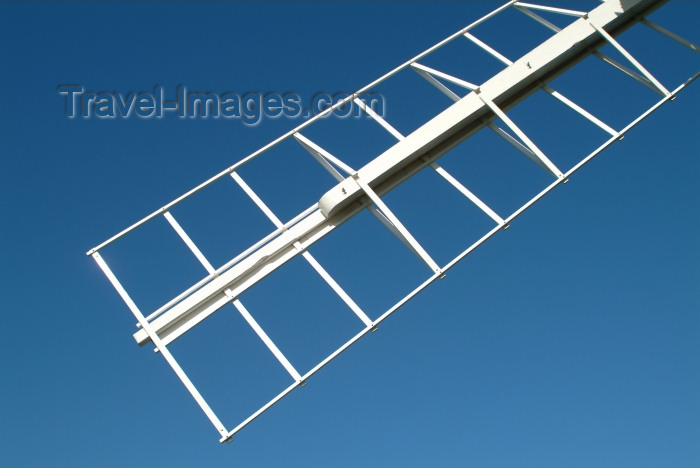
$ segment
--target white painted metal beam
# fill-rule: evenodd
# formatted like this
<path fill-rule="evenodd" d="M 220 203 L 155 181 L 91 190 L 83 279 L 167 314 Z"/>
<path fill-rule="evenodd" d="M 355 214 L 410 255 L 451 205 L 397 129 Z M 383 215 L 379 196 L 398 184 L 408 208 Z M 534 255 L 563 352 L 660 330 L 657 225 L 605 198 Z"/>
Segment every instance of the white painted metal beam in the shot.
<path fill-rule="evenodd" d="M 333 155 L 312 141 L 300 134 L 294 134 L 297 140 L 337 181 L 341 181 L 345 179 L 336 168 L 328 162 L 331 161 L 349 175 L 355 174 L 355 170 L 348 166 Z M 376 218 L 410 250 L 419 258 L 421 258 L 420 254 L 415 250 L 411 244 L 382 212 L 377 207 L 372 204 L 367 204 L 368 211 Z M 390 125 L 384 121 L 386 125 Z"/>
<path fill-rule="evenodd" d="M 438 273 L 442 272 L 437 264 L 391 211 L 376 193 L 362 180 L 355 173 L 353 180 L 391 222 L 401 234 L 407 240 L 423 261 L 433 272 Z"/>
<path fill-rule="evenodd" d="M 232 291 L 226 290 L 226 294 L 241 315 L 273 354 L 283 366 L 294 380 L 298 383 L 302 382 L 302 377 L 281 351 L 279 349 L 240 301 L 240 300 L 233 295 Z"/>
<path fill-rule="evenodd" d="M 378 123 L 393 136 L 399 140 L 403 140 L 405 137 L 396 129 L 380 116 L 364 102 L 358 98 L 354 98 L 354 102 L 374 120 Z"/>
<path fill-rule="evenodd" d="M 640 20 L 641 23 L 660 33 L 673 40 L 687 47 L 696 52 L 700 52 L 700 51 L 697 45 L 668 30 L 644 18 Z"/>
<path fill-rule="evenodd" d="M 584 109 L 557 91 L 546 85 L 542 89 L 549 94 L 593 123 L 600 128 L 608 133 L 612 136 L 618 135 L 618 132 Z"/>
<path fill-rule="evenodd" d="M 491 122 L 486 125 L 500 137 L 510 144 L 544 169 L 550 171 L 545 164 L 528 148 L 501 128 Z M 438 70 L 431 69 L 430 73 L 426 67 L 424 68 L 413 68 L 416 72 L 449 98 L 455 102 L 459 101 L 461 98 L 435 78 L 431 72 Z"/>
<path fill-rule="evenodd" d="M 370 327 L 374 325 L 371 320 L 365 313 L 345 291 L 308 251 L 304 251 L 302 255 L 307 261 L 326 282 L 333 290 L 357 316 L 366 326 Z"/>
<path fill-rule="evenodd" d="M 560 8 L 540 5 L 517 1 L 513 6 L 520 7 L 535 10 L 545 11 L 553 13 L 577 17 L 581 17 L 587 14 L 587 12 L 580 11 Z"/>
<path fill-rule="evenodd" d="M 525 144 L 530 150 L 544 166 L 546 170 L 556 177 L 560 178 L 564 177 L 562 173 L 527 136 L 494 102 L 487 98 L 483 97 L 481 93 L 476 93 L 482 101 L 515 133 Z"/>
<path fill-rule="evenodd" d="M 339 181 L 343 180 L 344 178 L 339 172 L 336 167 L 346 173 L 346 176 L 355 172 L 352 168 L 336 157 L 300 133 L 295 133 L 294 137 L 299 144 L 305 149 L 332 175 Z M 332 163 L 335 167 L 329 164 Z"/>
<path fill-rule="evenodd" d="M 215 270 L 211 264 L 192 240 L 189 236 L 175 219 L 169 211 L 165 211 L 164 216 L 169 223 L 187 246 L 204 267 L 209 274 L 214 274 Z"/>
<path fill-rule="evenodd" d="M 485 43 L 468 32 L 462 35 L 487 52 L 505 65 L 509 66 L 513 64 L 513 62 Z"/>
<path fill-rule="evenodd" d="M 471 201 L 498 224 L 505 224 L 504 220 L 487 205 L 444 169 L 433 161 L 430 165 L 438 174 L 446 180 L 463 195 Z"/>
<path fill-rule="evenodd" d="M 608 1 L 591 11 L 586 18 L 580 18 L 525 55 L 492 78 L 480 86 L 481 96 L 504 111 L 540 87 L 541 84 L 591 53 L 591 48 L 604 42 L 599 33 L 589 25 L 588 20 L 611 30 L 623 29 L 654 6 L 657 2 L 627 1 L 622 5 L 616 1 Z M 414 163 L 417 158 L 427 155 L 434 159 L 484 126 L 493 110 L 474 93 L 470 93 L 358 171 L 360 178 L 373 188 L 377 185 L 395 186 L 418 169 Z M 328 218 L 360 197 L 360 192 L 352 180 L 346 179 L 324 195 L 319 202 L 320 211 Z M 562 172 L 547 164 L 549 170 L 559 177 Z M 511 61 L 494 50 L 494 56 L 501 55 L 501 60 L 506 63 Z"/>
<path fill-rule="evenodd" d="M 663 95 L 650 81 L 607 55 L 595 50 L 593 55 L 608 64 L 656 92 Z M 515 8 L 533 19 L 556 33 L 562 30 L 559 27 L 538 15 L 529 9 L 522 7 L 517 4 L 513 4 Z"/>
<path fill-rule="evenodd" d="M 431 76 L 438 77 L 471 91 L 477 90 L 478 86 L 474 84 L 461 79 L 440 71 L 420 64 L 416 62 L 410 65 L 417 72 L 426 78 L 426 75 Z"/>
<path fill-rule="evenodd" d="M 668 95 L 669 91 L 644 67 L 625 49 L 602 27 L 598 25 L 592 20 L 589 19 L 587 22 L 631 63 L 664 95 Z"/>

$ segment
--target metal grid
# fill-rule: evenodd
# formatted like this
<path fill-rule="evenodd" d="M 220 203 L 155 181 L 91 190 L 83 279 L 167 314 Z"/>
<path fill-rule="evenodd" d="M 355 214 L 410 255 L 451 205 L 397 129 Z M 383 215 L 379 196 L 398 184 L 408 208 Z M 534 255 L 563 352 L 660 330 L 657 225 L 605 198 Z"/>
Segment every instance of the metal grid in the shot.
<path fill-rule="evenodd" d="M 590 13 L 515 1 L 508 2 L 344 99 L 87 252 L 97 263 L 138 321 L 135 339 L 141 345 L 151 342 L 172 368 L 219 433 L 221 441 L 230 441 L 236 433 L 284 397 L 369 332 L 485 242 L 559 185 L 665 103 L 672 99 L 696 78 L 696 74 L 670 92 L 613 37 L 637 21 L 695 51 L 696 45 L 643 18 L 646 14 L 659 6 L 663 1 L 643 0 L 626 2 L 626 9 L 614 0 L 603 3 Z M 222 423 L 174 358 L 167 346 L 214 312 L 231 302 L 292 378 L 290 385 L 247 418 L 230 430 Z M 297 255 L 301 255 L 365 326 L 362 330 L 303 374 L 290 362 L 239 300 L 241 294 Z M 373 321 L 368 316 L 307 250 L 312 244 L 365 208 L 389 230 L 431 270 L 430 276 Z M 100 254 L 100 250 L 159 216 L 163 216 L 207 272 L 204 278 L 147 316 L 141 312 Z M 446 264 L 439 266 L 380 197 L 425 167 L 429 167 L 495 222 L 495 226 Z M 436 159 L 481 128 L 488 128 L 537 164 L 554 178 L 551 183 L 509 215 L 501 216 L 437 163 Z M 275 227 L 271 233 L 216 270 L 170 212 L 172 207 L 225 176 L 230 176 Z M 244 165 L 290 137 L 299 144 L 339 183 L 316 203 L 286 223 L 282 222 L 237 172 Z M 576 63 L 568 54 L 573 44 L 582 44 L 576 60 L 592 54 L 661 95 L 661 99 L 623 128 L 616 130 L 549 86 L 547 81 Z M 609 138 L 568 170 L 561 170 L 544 153 L 506 114 L 509 107 L 539 89 L 544 91 L 608 134 Z M 359 170 L 355 170 L 301 133 L 304 129 L 351 100 L 397 141 L 396 145 Z M 357 97 L 404 69 L 411 69 L 456 103 L 407 137 L 403 135 Z M 509 8 L 516 9 L 554 32 L 554 37 L 514 62 L 472 34 L 471 30 Z M 506 65 L 504 70 L 480 86 L 419 63 L 426 56 L 458 38 L 465 38 Z M 577 18 L 569 27 L 561 29 L 540 16 L 538 10 Z M 632 69 L 597 51 L 604 43 L 610 44 L 627 59 Z M 461 98 L 446 86 L 443 81 L 465 89 L 470 93 Z M 454 136 L 453 116 L 460 113 L 460 135 Z M 509 130 L 500 128 L 493 122 L 499 118 Z M 404 157 L 397 164 L 396 153 Z"/>

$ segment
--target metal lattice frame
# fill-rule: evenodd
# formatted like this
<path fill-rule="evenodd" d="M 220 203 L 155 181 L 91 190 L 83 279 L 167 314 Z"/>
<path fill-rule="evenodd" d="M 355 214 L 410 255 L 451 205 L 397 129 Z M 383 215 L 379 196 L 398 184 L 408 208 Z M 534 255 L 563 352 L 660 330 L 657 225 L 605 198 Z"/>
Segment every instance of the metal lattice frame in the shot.
<path fill-rule="evenodd" d="M 697 52 L 696 45 L 643 18 L 662 4 L 665 0 L 609 0 L 589 12 L 584 12 L 514 1 L 508 2 L 339 102 L 87 252 L 98 264 L 138 321 L 135 339 L 141 345 L 151 342 L 164 357 L 220 434 L 222 441 L 230 441 L 235 434 L 369 332 L 463 259 L 560 184 L 624 135 L 641 121 L 674 97 L 696 78 L 697 74 L 670 91 L 620 45 L 614 37 L 637 21 Z M 293 383 L 231 430 L 220 421 L 166 347 L 229 302 L 233 305 L 290 375 Z M 241 294 L 297 255 L 301 255 L 365 326 L 362 330 L 304 374 L 294 367 L 239 300 Z M 308 250 L 312 244 L 365 208 L 409 248 L 430 270 L 431 276 L 373 321 L 328 273 Z M 159 216 L 163 216 L 208 273 L 204 278 L 147 316 L 142 313 L 101 256 L 101 249 Z M 380 197 L 425 167 L 429 167 L 496 223 L 492 228 L 448 263 L 439 265 L 384 203 Z M 439 157 L 485 126 L 540 166 L 554 178 L 548 186 L 508 216 L 499 215 L 436 162 Z M 276 228 L 267 236 L 219 268 L 214 268 L 170 212 L 172 207 L 225 176 L 230 176 Z M 239 168 L 289 138 L 293 138 L 339 183 L 315 204 L 284 224 L 237 172 Z M 622 129 L 617 131 L 545 83 L 591 54 L 608 63 L 661 95 L 661 99 Z M 610 138 L 568 170 L 559 169 L 543 152 L 505 113 L 514 104 L 541 89 L 607 133 Z M 355 170 L 302 134 L 302 130 L 352 100 L 398 141 L 395 145 L 360 169 Z M 406 137 L 357 97 L 408 67 L 452 100 L 454 104 Z M 473 35 L 472 29 L 509 8 L 514 8 L 553 31 L 554 36 L 514 62 Z M 424 57 L 462 36 L 503 63 L 506 68 L 479 86 L 419 63 Z M 578 18 L 563 30 L 538 15 L 537 10 Z M 631 63 L 631 69 L 596 50 L 608 42 Z M 469 93 L 461 98 L 442 82 L 447 82 L 465 89 Z M 497 117 L 506 125 L 507 131 L 493 123 Z"/>

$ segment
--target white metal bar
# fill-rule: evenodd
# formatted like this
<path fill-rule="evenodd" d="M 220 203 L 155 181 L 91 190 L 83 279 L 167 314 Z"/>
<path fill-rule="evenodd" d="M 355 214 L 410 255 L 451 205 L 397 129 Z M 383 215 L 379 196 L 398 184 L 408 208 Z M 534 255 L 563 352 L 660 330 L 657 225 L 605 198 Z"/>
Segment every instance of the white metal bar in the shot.
<path fill-rule="evenodd" d="M 376 193 L 363 181 L 355 174 L 353 178 L 360 188 L 385 215 L 402 235 L 412 246 L 414 250 L 418 253 L 425 264 L 433 271 L 440 274 L 442 272 L 437 264 L 403 225 Z"/>
<path fill-rule="evenodd" d="M 292 226 L 303 219 L 315 212 L 318 208 L 316 203 L 314 203 L 301 213 L 293 218 L 282 226 L 286 229 Z"/>
<path fill-rule="evenodd" d="M 619 133 L 620 136 L 624 136 L 629 131 L 664 104 L 669 101 L 675 98 L 676 95 L 700 76 L 700 72 L 692 76 L 692 77 L 665 96 L 622 129 Z M 589 162 L 613 143 L 620 139 L 612 137 L 603 144 L 583 159 L 565 174 L 565 178 L 572 174 Z"/>
<path fill-rule="evenodd" d="M 570 16 L 579 17 L 586 16 L 587 12 L 546 6 L 528 3 L 518 1 L 513 5 L 530 9 L 550 12 Z"/>
<path fill-rule="evenodd" d="M 342 288 L 308 251 L 303 251 L 302 255 L 308 262 L 336 293 L 360 319 L 367 326 L 373 326 L 371 319 L 369 318 L 355 302 Z"/>
<path fill-rule="evenodd" d="M 226 294 L 232 299 L 233 304 L 246 321 L 273 354 L 296 382 L 301 382 L 302 380 L 301 376 L 284 355 L 243 305 L 238 298 L 234 298 L 230 290 L 226 290 Z"/>
<path fill-rule="evenodd" d="M 314 151 L 302 144 L 302 145 L 317 162 L 319 162 L 326 171 L 329 172 L 334 179 L 339 182 L 343 181 L 345 178 L 341 173 L 322 156 L 318 153 Z"/>
<path fill-rule="evenodd" d="M 235 434 L 245 427 L 254 420 L 286 396 L 293 390 L 301 385 L 301 382 L 295 382 L 289 386 L 274 398 L 260 408 L 242 422 L 232 430 L 220 439 L 220 443 L 226 442 L 230 442 Z"/>
<path fill-rule="evenodd" d="M 210 275 L 215 273 L 215 269 L 202 253 L 200 250 L 181 226 L 175 219 L 169 211 L 165 211 L 163 215 L 179 236 L 207 271 Z"/>
<path fill-rule="evenodd" d="M 659 95 L 664 96 L 664 93 L 659 90 L 656 86 L 643 76 L 639 74 L 605 54 L 598 51 L 593 52 L 593 54 L 596 57 L 600 59 L 644 85 L 656 93 L 661 94 Z"/>
<path fill-rule="evenodd" d="M 662 94 L 650 81 L 608 56 L 598 51 L 594 51 L 593 55 L 614 67 L 658 93 Z M 562 31 L 559 27 L 526 8 L 523 8 L 516 4 L 515 8 L 552 30 L 552 31 L 557 32 Z"/>
<path fill-rule="evenodd" d="M 251 246 L 239 254 L 217 270 L 217 274 L 220 273 L 239 262 L 252 253 L 258 250 L 259 248 L 275 238 L 295 223 L 291 221 L 276 229 L 262 239 Z M 312 206 L 306 212 L 307 215 L 316 210 L 316 206 Z"/>
<path fill-rule="evenodd" d="M 376 218 L 396 237 L 412 252 L 420 259 L 422 260 L 420 253 L 414 249 L 413 245 L 412 245 L 384 214 L 382 211 L 372 204 L 369 204 L 367 207 L 370 213 Z"/>
<path fill-rule="evenodd" d="M 587 119 L 612 136 L 617 136 L 618 132 L 575 103 L 547 85 L 544 85 L 542 89 Z"/>
<path fill-rule="evenodd" d="M 569 177 L 611 145 L 620 139 L 619 137 L 611 137 L 580 161 L 577 164 L 564 174 L 564 178 L 556 180 L 517 210 L 505 220 L 507 224 L 523 213 L 562 182 L 569 179 Z M 645 118 L 675 96 L 679 92 L 690 82 L 686 82 L 668 95 L 663 98 L 641 115 L 634 120 L 619 132 L 620 137 L 624 135 Z"/>
<path fill-rule="evenodd" d="M 366 326 L 372 325 L 372 321 L 355 302 L 320 264 L 297 240 L 294 244 L 295 249 L 300 252 L 302 256 L 321 277 L 358 317 Z"/>
<path fill-rule="evenodd" d="M 414 68 L 412 69 L 439 90 L 449 98 L 455 102 L 459 101 L 460 97 L 430 74 L 420 69 Z"/>
<path fill-rule="evenodd" d="M 95 252 L 91 255 L 137 320 L 141 325 L 144 331 L 148 334 L 156 349 L 160 351 L 163 356 L 181 381 L 219 433 L 225 436 L 228 434 L 226 429 L 170 352 L 150 325 L 143 315 L 99 253 Z"/>
<path fill-rule="evenodd" d="M 564 96 L 546 85 L 542 88 L 548 93 L 583 116 L 602 129 L 612 135 L 617 135 L 617 131 L 612 128 Z M 478 89 L 477 86 L 428 67 L 416 63 L 411 66 L 418 72 L 422 71 L 421 76 L 427 79 L 429 78 L 424 75 L 437 76 L 454 83 L 472 90 Z M 492 123 L 489 127 L 521 151 L 528 151 L 524 153 L 532 158 L 534 154 L 525 149 L 519 142 L 508 135 L 501 129 L 494 128 Z M 429 81 L 449 97 L 456 101 L 456 94 L 434 79 Z M 512 62 L 500 53 L 482 43 L 493 54 L 505 63 Z M 478 40 L 473 35 L 469 35 L 474 39 Z M 516 3 L 516 7 L 520 4 Z M 539 16 L 532 14 L 538 18 Z"/>
<path fill-rule="evenodd" d="M 462 87 L 468 89 L 472 91 L 478 88 L 478 86 L 474 84 L 437 70 L 423 65 L 416 62 L 410 65 L 416 71 L 422 71 L 430 75 L 435 76 Z"/>
<path fill-rule="evenodd" d="M 229 300 L 223 291 L 229 287 L 237 297 L 300 253 L 294 242 L 300 241 L 302 250 L 313 244 L 333 230 L 336 226 L 325 222 L 327 218 L 319 210 L 315 210 L 312 214 L 282 233 L 279 237 L 244 259 L 231 269 L 224 272 L 206 285 L 164 313 L 151 323 L 162 337 L 163 342 L 167 344 L 175 340 L 224 306 Z M 143 329 L 134 333 L 134 338 L 138 344 L 143 345 L 150 339 Z"/>
<path fill-rule="evenodd" d="M 237 263 L 277 236 L 288 228 L 318 209 L 316 203 L 285 224 L 283 228 L 279 228 L 269 234 L 242 252 L 215 271 L 214 273 L 207 276 L 162 306 L 147 317 L 147 320 L 150 321 L 193 292 L 221 273 Z"/>
<path fill-rule="evenodd" d="M 336 157 L 300 133 L 295 133 L 294 138 L 319 162 L 328 170 L 326 166 L 329 161 L 332 163 L 348 175 L 349 175 L 355 172 L 352 168 Z M 337 170 L 334 172 L 339 174 Z M 345 178 L 341 176 L 341 180 Z"/>
<path fill-rule="evenodd" d="M 499 127 L 492 123 L 488 123 L 488 127 L 494 132 L 546 170 L 551 171 L 538 156 L 528 148 Z M 438 89 L 451 99 L 456 102 L 461 98 L 433 77 L 433 72 L 443 74 L 436 70 L 421 66 L 413 68 L 417 72 Z M 470 35 L 472 39 L 477 41 L 491 53 L 493 54 L 505 63 L 512 63 L 511 61 L 473 36 Z M 455 80 L 460 79 L 449 76 Z M 478 87 L 468 89 L 476 90 Z"/>
<path fill-rule="evenodd" d="M 300 242 L 296 241 L 294 246 L 314 269 L 329 285 L 350 308 L 366 325 L 372 322 L 359 307 L 345 292 L 340 286 L 314 258 L 308 251 L 305 251 Z M 237 173 L 233 172 L 231 175 L 234 179 L 271 221 L 280 229 L 284 227 L 279 219 L 267 206 L 262 200 L 245 182 Z M 249 322 L 266 344 L 293 376 L 294 378 L 296 371 L 292 372 L 293 368 L 275 346 L 260 327 L 254 321 L 250 316 L 250 320 L 246 317 Z M 244 311 L 242 311 L 234 300 L 234 304 L 244 315 Z M 320 150 L 319 156 L 323 150 L 319 146 L 313 145 Z M 313 144 L 310 140 L 306 139 L 303 143 L 309 143 Z"/>
<path fill-rule="evenodd" d="M 489 130 L 490 129 L 503 139 L 525 155 L 530 159 L 541 167 L 547 172 L 551 172 L 541 159 L 526 146 L 501 128 L 491 122 L 488 126 Z"/>
<path fill-rule="evenodd" d="M 470 33 L 467 32 L 462 35 L 490 54 L 503 63 L 508 66 L 513 64 L 513 62 L 485 43 Z"/>
<path fill-rule="evenodd" d="M 300 134 L 298 134 L 301 138 L 297 139 L 314 157 L 318 156 L 319 160 L 322 164 L 339 181 L 344 180 L 343 176 L 332 166 L 325 160 L 327 159 L 340 161 L 322 148 Z M 410 250 L 422 261 L 422 256 L 414 247 L 408 239 L 403 235 L 383 212 L 372 204 L 369 204 L 367 207 L 370 213 L 374 216 L 388 229 Z M 355 173 L 355 170 L 346 165 L 345 171 L 349 174 Z M 420 70 L 415 70 L 420 73 L 424 73 Z M 385 122 L 385 124 L 392 128 L 389 124 Z M 396 131 L 399 136 L 401 134 Z"/>
<path fill-rule="evenodd" d="M 590 153 L 565 173 L 562 178 L 558 178 L 505 219 L 506 225 L 509 224 L 547 194 L 560 184 L 564 182 L 585 165 L 591 161 L 614 143 L 620 140 L 619 136 L 623 136 L 642 121 L 664 104 L 672 99 L 692 82 L 700 76 L 699 72 L 684 83 L 680 85 L 668 95 L 664 97 L 631 122 L 620 131 L 618 137 L 611 137 L 596 149 Z M 477 247 L 499 230 L 502 226 L 496 226 L 483 237 L 444 266 L 442 271 L 447 271 L 463 259 Z M 380 323 L 384 316 L 380 316 L 374 323 Z"/>
<path fill-rule="evenodd" d="M 148 316 L 147 315 L 146 320 L 150 321 L 158 316 L 185 297 L 187 296 L 199 288 L 215 277 L 215 274 L 209 274 L 186 290 L 181 293 L 157 309 Z M 135 325 L 140 328 L 140 324 L 138 323 Z"/>
<path fill-rule="evenodd" d="M 669 95 L 669 91 L 647 70 L 625 49 L 606 31 L 588 19 L 587 22 L 613 46 L 647 78 L 657 89 L 665 95 Z"/>
<path fill-rule="evenodd" d="M 163 341 L 167 344 L 177 339 L 224 306 L 229 302 L 229 298 L 224 293 L 226 288 L 231 289 L 237 297 L 288 261 L 295 257 L 299 252 L 287 243 L 294 235 L 294 231 L 287 231 L 275 241 L 277 245 L 267 246 L 262 248 L 278 253 L 271 255 L 261 255 L 266 260 L 264 265 L 258 268 L 260 255 L 247 258 L 232 268 L 161 315 L 152 322 L 155 329 L 161 334 Z M 134 334 L 134 339 L 141 345 L 147 343 L 148 336 L 140 330 Z M 233 276 L 239 277 L 240 270 L 243 276 L 237 281 L 226 281 Z M 278 252 L 276 248 L 279 243 L 283 243 L 287 246 Z M 225 288 L 218 288 L 223 281 Z M 202 296 L 207 296 L 207 300 L 200 300 Z M 318 217 L 323 217 L 319 212 Z M 184 309 L 187 313 L 183 314 Z"/>
<path fill-rule="evenodd" d="M 349 175 L 356 171 L 343 163 L 334 156 L 302 135 L 296 133 L 297 140 L 318 162 L 340 182 L 345 178 L 335 167 L 327 161 L 330 160 L 343 165 L 345 172 Z M 370 203 L 367 207 L 371 214 L 375 217 L 397 237 L 401 240 L 404 245 L 411 250 L 414 254 L 420 258 L 418 252 L 414 250 L 412 245 L 407 241 L 386 216 L 378 209 Z"/>
<path fill-rule="evenodd" d="M 537 157 L 533 152 L 516 139 L 502 129 L 491 122 L 487 126 L 498 135 L 524 154 L 533 161 L 539 165 L 544 169 L 550 171 Z M 449 98 L 455 102 L 459 101 L 460 97 L 432 76 L 431 74 L 424 70 L 414 68 L 415 71 Z"/>
<path fill-rule="evenodd" d="M 417 55 L 396 68 L 370 83 L 356 92 L 351 98 L 363 93 L 384 81 L 417 61 L 432 53 L 465 33 L 504 11 L 514 4 L 516 0 L 509 0 L 498 8 L 490 12 L 448 37 Z M 334 109 L 344 104 L 350 98 L 346 98 L 338 102 L 334 107 Z"/>
<path fill-rule="evenodd" d="M 357 105 L 369 115 L 386 130 L 396 138 L 400 141 L 406 138 L 401 133 L 392 126 L 384 119 L 375 112 L 362 101 L 355 97 L 354 101 Z"/>
<path fill-rule="evenodd" d="M 522 132 L 514 130 L 522 140 L 526 142 L 528 149 L 502 129 L 491 123 L 488 127 L 546 170 L 558 177 L 560 173 L 554 166 L 544 155 Z M 559 93 L 553 90 L 545 85 L 545 89 L 550 91 L 552 95 L 586 117 L 609 133 L 613 134 L 617 134 L 617 132 L 589 113 Z M 506 57 L 471 34 L 466 32 L 464 36 L 471 40 L 483 49 L 507 65 L 514 64 L 511 60 Z M 512 130 L 515 125 L 510 119 L 503 119 Z M 501 112 L 502 116 L 506 115 Z"/>
<path fill-rule="evenodd" d="M 606 142 L 583 159 L 566 173 L 564 178 L 555 180 L 546 188 L 505 219 L 505 223 L 510 223 L 527 209 L 542 198 L 557 186 L 562 183 L 587 163 L 597 156 L 604 150 L 619 139 L 611 136 Z M 375 327 L 441 276 L 437 273 L 430 277 L 400 300 L 374 321 Z M 656 110 L 662 105 L 667 102 L 699 76 L 695 76 L 674 90 L 670 96 L 666 96 L 621 130 L 620 134 L 626 133 Z M 453 267 L 505 226 L 497 225 L 443 267 L 441 271 L 445 272 Z M 310 377 L 369 331 L 368 327 L 352 338 L 303 376 L 305 380 Z M 278 396 L 271 401 L 278 401 Z M 282 393 L 287 394 L 288 389 Z"/>
<path fill-rule="evenodd" d="M 354 337 L 349 340 L 320 362 L 313 368 L 303 376 L 306 378 L 310 377 L 338 356 L 356 342 L 368 332 L 374 330 L 376 326 L 382 321 L 377 319 L 372 326 L 368 326 L 364 329 L 357 333 Z M 437 275 L 432 275 L 431 278 L 433 277 L 437 278 Z"/>
<path fill-rule="evenodd" d="M 505 221 L 489 207 L 443 168 L 433 161 L 430 165 L 435 171 L 455 188 L 483 211 L 497 223 L 500 224 L 505 224 Z"/>
<path fill-rule="evenodd" d="M 599 51 L 594 51 L 593 55 L 646 86 L 653 90 L 653 91 L 663 95 L 650 81 L 605 54 L 604 54 Z M 522 8 L 516 4 L 515 8 L 555 32 L 562 31 L 559 27 L 526 8 Z"/>
<path fill-rule="evenodd" d="M 562 178 L 563 174 L 544 154 L 517 126 L 504 112 L 489 99 L 485 98 L 481 93 L 477 93 L 480 99 L 512 130 L 547 167 L 548 171 L 557 177 Z"/>
<path fill-rule="evenodd" d="M 243 421 L 226 435 L 220 439 L 220 443 L 231 439 L 234 435 L 286 396 L 300 384 L 296 383 L 289 386 Z M 370 331 L 374 330 L 376 326 L 367 326 L 335 351 L 328 356 L 302 377 L 305 381 L 338 356 Z"/>
<path fill-rule="evenodd" d="M 495 221 L 500 224 L 504 223 L 503 219 L 491 209 L 476 196 L 438 164 L 434 162 L 430 164 L 434 170 L 483 211 Z M 414 67 L 414 70 L 455 102 L 460 99 L 456 94 L 433 77 L 433 71 L 437 71 L 426 67 L 421 66 L 419 67 Z M 504 131 L 490 122 L 489 127 L 502 137 L 522 151 L 532 159 L 540 164 L 539 160 L 535 158 L 532 152 Z"/>
<path fill-rule="evenodd" d="M 355 170 L 343 163 L 334 156 L 299 133 L 294 136 L 301 145 L 331 173 L 339 182 L 345 179 L 336 168 L 327 161 L 330 160 L 340 165 L 344 166 L 343 170 L 349 175 L 355 173 Z M 410 249 L 420 259 L 420 255 L 407 240 L 402 235 L 385 215 L 373 205 L 370 203 L 367 207 L 371 214 L 374 216 Z"/>
<path fill-rule="evenodd" d="M 311 151 L 309 152 L 331 175 L 336 181 L 340 182 L 346 178 L 332 165 L 323 157 L 321 155 Z"/>
<path fill-rule="evenodd" d="M 517 3 L 515 3 L 514 6 L 517 10 L 523 13 L 545 26 L 554 32 L 558 32 L 562 29 L 557 26 L 533 12 L 529 9 L 521 6 Z"/>
<path fill-rule="evenodd" d="M 253 201 L 258 207 L 273 223 L 277 228 L 282 229 L 284 225 L 281 221 L 269 208 L 262 200 L 242 178 L 236 172 L 232 172 L 231 176 L 236 182 Z"/>
<path fill-rule="evenodd" d="M 687 47 L 696 52 L 700 51 L 699 50 L 697 45 L 662 27 L 644 18 L 639 21 L 643 24 L 658 32 L 679 43 Z"/>
<path fill-rule="evenodd" d="M 358 317 L 367 325 L 373 323 L 367 316 L 342 288 L 315 259 L 309 252 L 305 250 L 299 241 L 295 241 L 293 246 L 301 253 L 303 257 L 312 267 L 327 283 Z M 248 195 L 254 200 L 256 204 L 278 228 L 283 228 L 282 224 L 276 216 L 235 171 L 232 176 Z M 268 339 L 262 337 L 264 333 L 261 328 L 259 333 L 258 331 L 259 327 L 256 328 L 257 324 L 255 326 L 249 321 L 254 328 L 269 347 L 275 345 Z M 279 354 L 283 359 L 285 357 L 278 351 L 271 349 L 276 356 Z M 234 300 L 234 306 L 239 307 Z M 285 358 L 283 365 L 287 366 Z M 307 139 L 304 143 L 308 142 L 314 144 Z M 245 312 L 241 311 L 242 315 Z"/>

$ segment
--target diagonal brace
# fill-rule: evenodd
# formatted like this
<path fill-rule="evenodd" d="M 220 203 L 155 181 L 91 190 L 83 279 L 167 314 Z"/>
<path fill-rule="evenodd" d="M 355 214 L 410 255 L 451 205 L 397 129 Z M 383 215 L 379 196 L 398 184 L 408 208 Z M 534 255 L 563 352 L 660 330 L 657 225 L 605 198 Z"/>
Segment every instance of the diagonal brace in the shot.
<path fill-rule="evenodd" d="M 442 270 L 438 265 L 404 226 L 381 199 L 357 174 L 353 174 L 353 178 L 360 188 L 370 199 L 384 214 L 391 222 L 418 254 L 425 264 L 435 273 L 441 274 Z"/>

